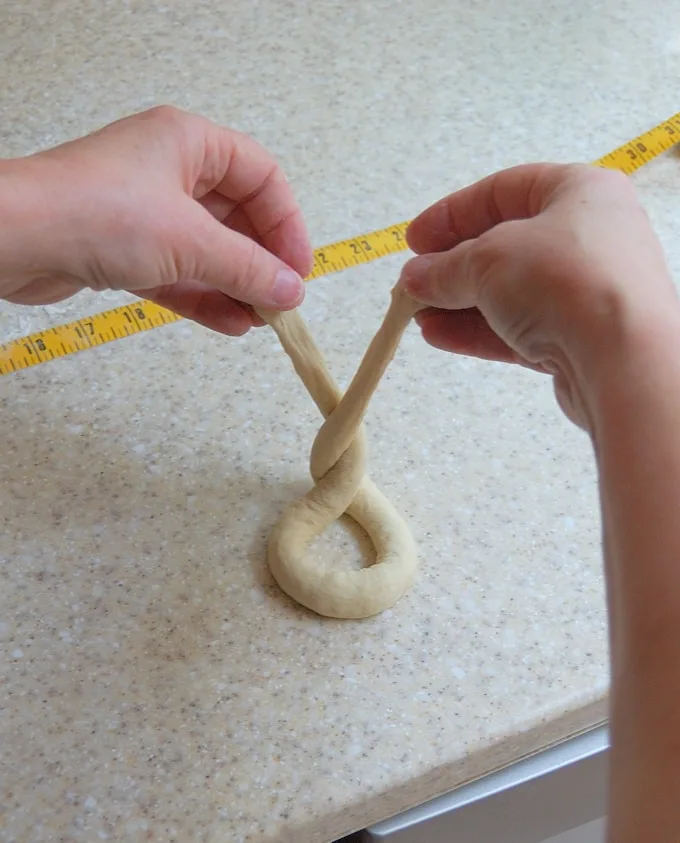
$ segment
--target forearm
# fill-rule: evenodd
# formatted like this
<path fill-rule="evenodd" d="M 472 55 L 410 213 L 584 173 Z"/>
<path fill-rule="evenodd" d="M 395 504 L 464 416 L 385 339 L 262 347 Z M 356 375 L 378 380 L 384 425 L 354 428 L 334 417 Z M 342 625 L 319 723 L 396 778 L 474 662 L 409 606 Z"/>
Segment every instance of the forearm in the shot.
<path fill-rule="evenodd" d="M 612 676 L 611 721 L 612 749 L 610 812 L 610 839 L 612 843 L 677 841 L 680 827 L 680 805 L 677 796 L 680 779 L 680 752 L 677 744 L 680 733 L 680 317 L 672 317 L 617 348 L 596 370 L 587 389 L 601 490 L 610 632 Z"/>

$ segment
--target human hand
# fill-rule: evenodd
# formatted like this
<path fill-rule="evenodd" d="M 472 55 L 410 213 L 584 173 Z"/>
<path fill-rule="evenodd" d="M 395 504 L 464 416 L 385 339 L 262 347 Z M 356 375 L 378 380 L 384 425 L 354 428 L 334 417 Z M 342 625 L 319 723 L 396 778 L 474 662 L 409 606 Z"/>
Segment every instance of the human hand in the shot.
<path fill-rule="evenodd" d="M 532 164 L 501 171 L 439 201 L 417 217 L 408 227 L 407 242 L 419 256 L 404 264 L 401 281 L 410 295 L 430 306 L 415 316 L 427 341 L 437 348 L 493 360 L 519 363 L 554 375 L 557 398 L 566 414 L 580 426 L 591 428 L 584 386 L 603 355 L 618 354 L 622 345 L 653 331 L 665 314 L 678 312 L 678 298 L 658 240 L 628 178 L 619 173 L 585 165 Z"/>
<path fill-rule="evenodd" d="M 312 253 L 301 212 L 277 163 L 257 142 L 242 134 L 219 126 L 202 117 L 164 106 L 124 118 L 90 135 L 28 157 L 0 162 L 0 297 L 21 304 L 47 304 L 66 298 L 84 288 L 125 290 L 139 294 L 219 332 L 238 335 L 261 322 L 248 305 L 283 311 L 299 304 L 304 295 L 301 279 L 312 267 Z"/>

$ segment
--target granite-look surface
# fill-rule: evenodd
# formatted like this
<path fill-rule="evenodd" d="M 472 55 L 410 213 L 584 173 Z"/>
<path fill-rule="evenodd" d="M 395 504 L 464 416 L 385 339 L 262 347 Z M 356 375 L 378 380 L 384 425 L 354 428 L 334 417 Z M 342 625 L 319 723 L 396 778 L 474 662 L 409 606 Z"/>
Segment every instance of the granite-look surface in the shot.
<path fill-rule="evenodd" d="M 417 586 L 392 610 L 365 622 L 329 622 L 301 609 L 278 591 L 265 566 L 266 535 L 285 505 L 308 487 L 307 454 L 320 419 L 268 329 L 235 341 L 182 322 L 0 380 L 2 533 L 0 537 L 0 836 L 2 841 L 327 841 L 401 810 L 602 720 L 607 686 L 606 637 L 597 498 L 589 442 L 558 413 L 548 379 L 517 369 L 447 356 L 429 349 L 411 328 L 367 416 L 372 476 L 406 515 L 421 551 Z M 503 166 L 534 159 L 591 160 L 676 111 L 680 6 L 666 2 L 522 0 L 320 3 L 177 0 L 104 4 L 94 0 L 0 0 L 0 155 L 13 156 L 51 145 L 156 102 L 172 102 L 251 133 L 279 156 L 302 203 L 316 245 L 406 219 L 447 191 Z M 304 311 L 337 376 L 346 384 L 381 317 L 404 256 L 398 256 L 310 284 Z M 635 177 L 674 267 L 680 271 L 679 159 L 670 153 Z M 30 311 L 1 306 L 0 336 L 5 339 L 105 307 L 125 297 L 91 294 L 64 305 Z M 343 565 L 357 558 L 356 544 L 339 525 L 316 545 Z"/>

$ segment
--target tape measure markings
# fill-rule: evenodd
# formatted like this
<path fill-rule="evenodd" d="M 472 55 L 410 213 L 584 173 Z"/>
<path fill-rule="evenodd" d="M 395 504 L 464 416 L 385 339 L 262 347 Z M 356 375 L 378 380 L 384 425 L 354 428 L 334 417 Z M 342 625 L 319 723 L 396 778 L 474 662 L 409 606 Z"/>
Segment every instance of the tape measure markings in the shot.
<path fill-rule="evenodd" d="M 0 345 L 0 376 L 10 374 L 43 363 L 175 322 L 183 318 L 149 300 L 140 300 L 67 323 L 49 328 Z M 407 250 L 405 234 L 409 220 L 327 245 L 314 251 L 313 268 L 306 280 L 310 280 Z M 650 130 L 606 154 L 593 163 L 598 166 L 619 170 L 629 175 L 680 142 L 680 111 Z"/>
<path fill-rule="evenodd" d="M 613 169 L 618 169 L 629 175 L 680 142 L 680 111 L 652 129 L 626 143 L 594 162 L 597 165 Z"/>
<path fill-rule="evenodd" d="M 347 269 L 406 249 L 405 233 L 408 222 L 402 222 L 352 238 L 333 243 L 315 250 L 313 268 L 306 280 L 311 280 L 343 269 Z"/>

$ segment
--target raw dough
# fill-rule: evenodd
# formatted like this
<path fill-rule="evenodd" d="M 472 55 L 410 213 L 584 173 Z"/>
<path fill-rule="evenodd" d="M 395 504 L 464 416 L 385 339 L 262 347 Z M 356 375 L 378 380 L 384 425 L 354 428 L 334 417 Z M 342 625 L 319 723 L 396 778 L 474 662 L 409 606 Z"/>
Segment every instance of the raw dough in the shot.
<path fill-rule="evenodd" d="M 421 306 L 395 286 L 390 305 L 382 324 L 372 341 L 351 384 L 343 396 L 330 374 L 305 322 L 297 311 L 280 312 L 257 310 L 261 317 L 273 328 L 309 393 L 326 419 L 316 437 L 311 451 L 310 468 L 315 485 L 308 493 L 290 506 L 273 529 L 268 546 L 268 562 L 273 575 L 282 589 L 296 601 L 321 615 L 338 618 L 362 618 L 376 614 L 392 606 L 411 587 L 417 563 L 416 548 L 408 528 L 389 501 L 365 475 L 367 456 L 366 437 L 361 423 L 369 401 L 397 348 L 403 332 L 413 316 Z M 358 570 L 341 571 L 325 569 L 306 552 L 309 543 L 345 512 L 361 525 L 372 540 L 376 551 L 375 564 Z"/>

